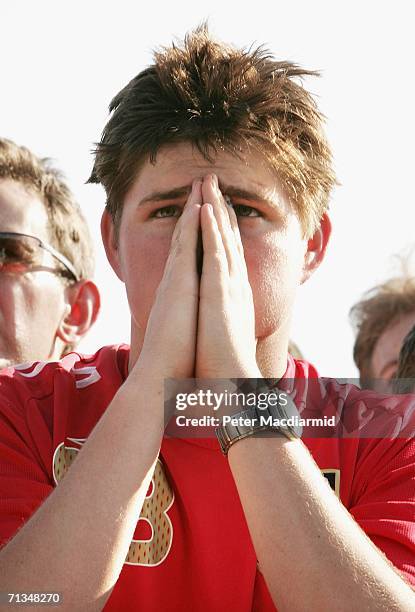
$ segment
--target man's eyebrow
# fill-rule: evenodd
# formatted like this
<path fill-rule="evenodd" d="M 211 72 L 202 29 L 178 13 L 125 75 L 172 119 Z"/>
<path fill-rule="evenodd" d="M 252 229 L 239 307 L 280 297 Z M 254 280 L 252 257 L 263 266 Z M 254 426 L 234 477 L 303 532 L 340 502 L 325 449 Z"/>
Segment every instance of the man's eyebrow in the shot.
<path fill-rule="evenodd" d="M 156 191 L 151 193 L 140 201 L 138 205 L 141 206 L 151 203 L 174 200 L 179 198 L 188 197 L 191 191 L 191 185 L 186 185 L 163 191 Z M 276 202 L 273 200 L 260 193 L 243 189 L 233 186 L 220 184 L 220 189 L 223 194 L 228 196 L 231 198 L 237 198 L 249 201 L 263 202 L 275 208 Z"/>
<path fill-rule="evenodd" d="M 229 196 L 231 200 L 232 198 L 241 199 L 249 201 L 263 202 L 275 208 L 276 202 L 265 195 L 265 194 L 253 191 L 251 191 L 231 186 L 222 186 L 221 190 L 223 194 Z"/>
<path fill-rule="evenodd" d="M 138 204 L 140 206 L 148 204 L 153 202 L 173 200 L 183 197 L 188 197 L 191 191 L 191 185 L 187 185 L 164 191 L 156 191 L 151 193 L 140 201 Z"/>

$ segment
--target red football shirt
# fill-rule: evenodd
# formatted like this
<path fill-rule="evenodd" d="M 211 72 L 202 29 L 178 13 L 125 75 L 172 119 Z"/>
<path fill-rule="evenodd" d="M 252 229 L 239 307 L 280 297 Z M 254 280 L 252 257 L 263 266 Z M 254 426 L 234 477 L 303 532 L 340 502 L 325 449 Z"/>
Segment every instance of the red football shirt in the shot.
<path fill-rule="evenodd" d="M 256 557 L 232 475 L 215 439 L 170 439 L 164 438 L 160 456 L 122 572 L 105 608 L 109 610 L 135 611 L 138 606 L 145 611 L 215 612 L 228 609 L 238 611 L 275 611 L 263 578 L 257 570 Z M 59 362 L 27 364 L 3 371 L 0 375 L 0 544 L 7 542 L 37 508 L 63 476 L 127 375 L 128 346 L 105 347 L 89 358 L 72 353 Z M 410 582 L 415 583 L 415 444 L 413 439 L 365 439 L 311 438 L 304 441 L 341 501 L 368 535 Z M 381 401 L 394 407 L 408 402 L 408 396 L 382 397 L 325 379 L 319 379 L 319 405 L 328 415 L 335 404 L 345 410 L 350 406 L 359 407 L 359 415 Z M 318 373 L 309 364 L 289 358 L 286 377 L 301 379 L 316 378 Z"/>

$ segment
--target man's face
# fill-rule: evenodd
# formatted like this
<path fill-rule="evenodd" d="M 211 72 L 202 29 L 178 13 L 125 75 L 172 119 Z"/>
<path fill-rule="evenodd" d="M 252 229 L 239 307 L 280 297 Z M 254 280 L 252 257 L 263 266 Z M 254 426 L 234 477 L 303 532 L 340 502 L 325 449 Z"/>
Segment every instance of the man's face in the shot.
<path fill-rule="evenodd" d="M 162 148 L 155 164 L 145 163 L 125 198 L 119 231 L 118 254 L 118 273 L 125 283 L 132 317 L 132 343 L 142 343 L 148 318 L 157 288 L 162 277 L 175 225 L 189 194 L 193 180 L 214 172 L 217 176 L 222 193 L 229 196 L 237 214 L 255 307 L 257 338 L 263 339 L 286 327 L 287 331 L 296 289 L 302 280 L 304 260 L 308 241 L 303 238 L 299 221 L 291 205 L 281 191 L 275 175 L 258 155 L 250 153 L 243 161 L 223 152 L 218 154 L 214 163 L 210 163 L 187 143 Z"/>
<path fill-rule="evenodd" d="M 64 286 L 60 278 L 52 272 L 47 270 L 19 273 L 10 273 L 0 270 L 0 367 L 6 367 L 11 364 L 46 359 L 59 356 L 54 353 L 57 328 L 65 310 Z M 0 179 L 0 231 L 25 233 L 49 242 L 47 227 L 47 213 L 41 200 L 18 182 L 7 179 Z M 54 266 L 53 257 L 50 261 L 50 271 Z"/>
<path fill-rule="evenodd" d="M 376 390 L 381 391 L 390 391 L 389 383 L 395 375 L 398 364 L 400 350 L 406 336 L 415 324 L 415 312 L 402 316 L 399 320 L 386 329 L 379 338 L 373 350 L 371 367 Z"/>

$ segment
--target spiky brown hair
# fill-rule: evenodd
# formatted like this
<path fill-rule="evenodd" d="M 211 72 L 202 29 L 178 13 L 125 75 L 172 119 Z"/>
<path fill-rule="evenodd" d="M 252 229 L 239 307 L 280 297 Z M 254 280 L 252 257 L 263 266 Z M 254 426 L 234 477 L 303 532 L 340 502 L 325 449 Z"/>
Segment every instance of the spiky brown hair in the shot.
<path fill-rule="evenodd" d="M 235 48 L 213 39 L 205 23 L 185 37 L 181 44 L 173 44 L 154 53 L 154 63 L 135 77 L 115 96 L 109 107 L 111 116 L 95 149 L 95 162 L 89 182 L 102 183 L 107 193 L 107 208 L 118 227 L 124 198 L 144 161 L 148 159 L 154 163 L 158 150 L 164 145 L 182 142 L 192 143 L 209 162 L 221 150 L 240 156 L 248 150 L 260 151 L 276 172 L 297 211 L 305 236 L 312 235 L 328 205 L 330 192 L 336 181 L 332 165 L 331 152 L 322 129 L 322 118 L 312 97 L 295 79 L 318 74 L 286 61 L 277 61 L 262 47 L 247 50 Z"/>

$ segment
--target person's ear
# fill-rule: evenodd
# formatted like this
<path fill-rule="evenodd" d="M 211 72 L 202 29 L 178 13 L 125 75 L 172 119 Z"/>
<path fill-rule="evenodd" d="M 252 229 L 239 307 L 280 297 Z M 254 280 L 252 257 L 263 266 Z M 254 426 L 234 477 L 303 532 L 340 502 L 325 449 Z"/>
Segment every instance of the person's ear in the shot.
<path fill-rule="evenodd" d="M 98 288 L 92 280 L 81 280 L 65 289 L 66 308 L 64 314 L 57 330 L 57 337 L 60 338 L 65 345 L 76 345 L 89 330 L 96 320 L 100 309 L 100 294 Z"/>
<path fill-rule="evenodd" d="M 304 258 L 303 273 L 301 283 L 304 283 L 320 265 L 324 258 L 331 233 L 331 222 L 326 212 L 324 213 L 320 221 L 320 225 L 316 230 L 313 235 L 308 241 L 307 248 Z"/>
<path fill-rule="evenodd" d="M 123 282 L 123 277 L 120 262 L 118 245 L 117 234 L 112 215 L 105 209 L 101 219 L 101 232 L 103 243 L 108 260 L 117 277 Z"/>

